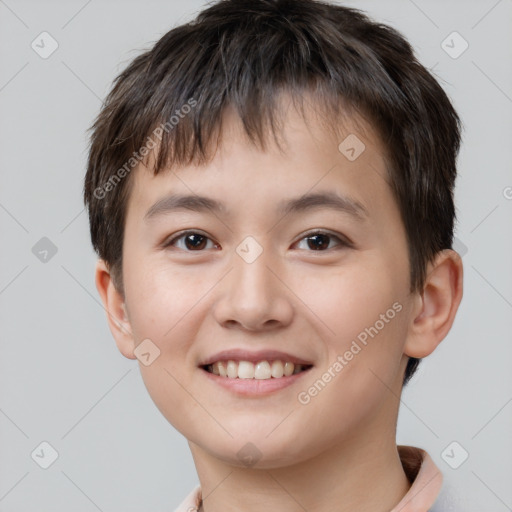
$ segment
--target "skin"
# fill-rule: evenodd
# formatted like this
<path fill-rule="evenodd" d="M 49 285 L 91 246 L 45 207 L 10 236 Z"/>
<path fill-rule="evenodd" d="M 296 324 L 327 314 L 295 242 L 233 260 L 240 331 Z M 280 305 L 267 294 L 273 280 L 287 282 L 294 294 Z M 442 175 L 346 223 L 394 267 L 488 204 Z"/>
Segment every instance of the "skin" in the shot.
<path fill-rule="evenodd" d="M 213 159 L 204 166 L 190 165 L 154 176 L 143 167 L 133 170 L 134 187 L 128 203 L 123 251 L 124 297 L 117 292 L 104 261 L 97 261 L 96 282 L 116 344 L 124 356 L 135 360 L 134 349 L 148 337 L 161 352 L 150 366 L 139 365 L 149 395 L 167 420 L 188 439 L 202 488 L 203 508 L 206 512 L 280 510 L 389 512 L 410 489 L 396 449 L 396 426 L 402 382 L 408 356 L 424 357 L 432 353 L 449 331 L 462 296 L 462 262 L 456 251 L 443 251 L 428 267 L 423 293 L 409 294 L 409 268 L 405 229 L 387 181 L 383 145 L 368 123 L 347 121 L 336 135 L 311 115 L 307 124 L 293 108 L 288 108 L 284 120 L 284 152 L 280 152 L 270 139 L 266 151 L 259 150 L 243 136 L 240 121 L 230 110 L 226 111 L 221 143 Z M 234 347 L 255 350 L 276 348 L 310 360 L 315 367 L 294 385 L 265 397 L 241 397 L 210 382 L 198 365 L 202 359 L 220 350 Z M 275 213 L 275 206 L 280 200 L 328 189 L 357 199 L 370 214 L 362 223 L 347 214 L 325 208 L 283 216 Z M 327 371 L 364 329 L 374 325 L 397 301 L 403 307 L 306 406 L 296 399 Z M 171 192 L 202 194 L 224 202 L 228 215 L 180 210 L 144 222 L 144 214 L 156 201 Z M 340 142 L 354 132 L 367 147 L 352 163 L 337 149 Z M 264 251 L 253 263 L 246 263 L 235 250 L 248 235 L 255 238 Z M 183 238 L 165 249 L 161 244 L 188 228 L 208 237 L 198 251 Z M 335 237 L 321 240 L 328 248 L 317 249 L 305 236 L 324 229 L 353 243 L 344 247 Z M 236 454 L 248 442 L 257 447 L 259 460 L 249 467 Z"/>

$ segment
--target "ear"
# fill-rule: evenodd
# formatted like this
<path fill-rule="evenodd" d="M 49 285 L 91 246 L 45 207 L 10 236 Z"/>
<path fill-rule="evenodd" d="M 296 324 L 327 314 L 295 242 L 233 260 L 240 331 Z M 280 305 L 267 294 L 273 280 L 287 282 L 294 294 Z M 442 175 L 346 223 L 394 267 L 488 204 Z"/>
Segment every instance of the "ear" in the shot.
<path fill-rule="evenodd" d="M 423 291 L 416 294 L 413 313 L 407 339 L 404 348 L 404 354 L 411 357 L 422 358 L 431 354 L 448 333 L 452 325 L 463 294 L 463 269 L 462 260 L 459 254 L 450 249 L 439 252 L 433 263 L 428 264 L 427 275 Z"/>
<path fill-rule="evenodd" d="M 115 287 L 107 265 L 101 258 L 96 263 L 95 278 L 96 286 L 107 314 L 107 318 L 110 330 L 115 340 L 119 351 L 126 357 L 130 359 L 137 359 L 133 352 L 135 345 L 125 303 L 124 298 Z"/>

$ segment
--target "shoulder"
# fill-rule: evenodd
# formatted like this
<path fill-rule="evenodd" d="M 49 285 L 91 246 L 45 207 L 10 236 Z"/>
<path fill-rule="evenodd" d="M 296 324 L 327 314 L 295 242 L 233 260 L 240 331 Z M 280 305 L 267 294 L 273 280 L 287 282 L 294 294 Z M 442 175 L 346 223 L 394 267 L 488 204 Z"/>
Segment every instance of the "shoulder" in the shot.
<path fill-rule="evenodd" d="M 173 512 L 195 512 L 198 510 L 201 503 L 201 488 L 199 483 L 185 498 L 180 504 Z"/>
<path fill-rule="evenodd" d="M 470 485 L 463 475 L 455 474 L 450 471 L 445 476 L 442 488 L 435 502 L 429 510 L 429 512 L 465 512 L 477 510 L 485 511 L 490 510 L 490 506 L 486 499 L 486 495 L 476 492 L 472 492 L 472 489 L 467 487 Z"/>
<path fill-rule="evenodd" d="M 421 512 L 430 511 L 436 500 L 437 499 L 443 483 L 443 476 L 441 472 L 429 455 L 425 450 L 416 447 L 399 445 L 397 447 L 399 456 L 405 473 L 411 484 L 411 486 L 409 490 L 399 503 L 395 506 L 391 512 Z"/>
<path fill-rule="evenodd" d="M 406 474 L 411 482 L 411 489 L 404 498 L 403 502 L 404 510 L 436 512 L 465 512 L 471 508 L 466 498 L 452 480 L 453 476 L 450 473 L 446 479 L 429 454 L 423 449 L 410 446 L 398 446 L 399 455 Z"/>

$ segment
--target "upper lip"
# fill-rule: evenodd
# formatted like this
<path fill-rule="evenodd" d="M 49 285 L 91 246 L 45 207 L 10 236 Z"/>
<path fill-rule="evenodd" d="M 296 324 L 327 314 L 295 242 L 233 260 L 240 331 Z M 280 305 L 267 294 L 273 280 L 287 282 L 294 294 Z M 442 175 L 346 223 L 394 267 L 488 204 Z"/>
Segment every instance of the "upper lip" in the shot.
<path fill-rule="evenodd" d="M 257 363 L 264 360 L 268 361 L 279 360 L 285 362 L 289 361 L 295 364 L 312 365 L 311 362 L 296 356 L 277 350 L 266 350 L 252 351 L 241 349 L 230 349 L 218 352 L 208 357 L 201 362 L 198 366 L 203 366 L 215 363 L 215 362 L 232 360 L 239 361 L 248 361 L 253 363 Z"/>

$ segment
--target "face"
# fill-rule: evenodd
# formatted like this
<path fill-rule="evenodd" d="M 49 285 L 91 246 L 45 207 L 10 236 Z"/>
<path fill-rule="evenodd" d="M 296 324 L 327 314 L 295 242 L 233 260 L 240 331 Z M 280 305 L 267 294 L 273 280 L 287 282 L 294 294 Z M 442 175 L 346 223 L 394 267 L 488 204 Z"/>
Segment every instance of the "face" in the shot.
<path fill-rule="evenodd" d="M 380 406 L 388 401 L 390 387 L 399 394 L 405 360 L 403 352 L 411 310 L 406 234 L 386 176 L 382 146 L 370 126 L 345 122 L 340 137 L 325 129 L 310 116 L 308 124 L 291 108 L 285 118 L 282 153 L 270 140 L 266 152 L 254 147 L 243 135 L 239 119 L 227 112 L 222 141 L 211 163 L 201 166 L 192 165 L 154 176 L 142 167 L 134 171 L 132 193 L 128 201 L 123 252 L 125 303 L 132 335 L 117 343 L 128 358 L 141 342 L 149 343 L 151 364 L 139 366 L 149 394 L 166 419 L 188 439 L 217 458 L 241 466 L 240 449 L 250 443 L 257 448 L 260 467 L 274 467 L 312 456 L 392 418 L 395 412 Z M 200 366 L 221 351 L 233 349 L 250 352 L 280 351 L 309 364 L 307 371 L 279 379 L 233 379 L 210 374 Z M 188 208 L 168 200 L 171 194 L 207 198 L 219 203 L 219 209 L 188 203 Z M 304 199 L 315 193 L 341 197 L 339 204 Z"/>

